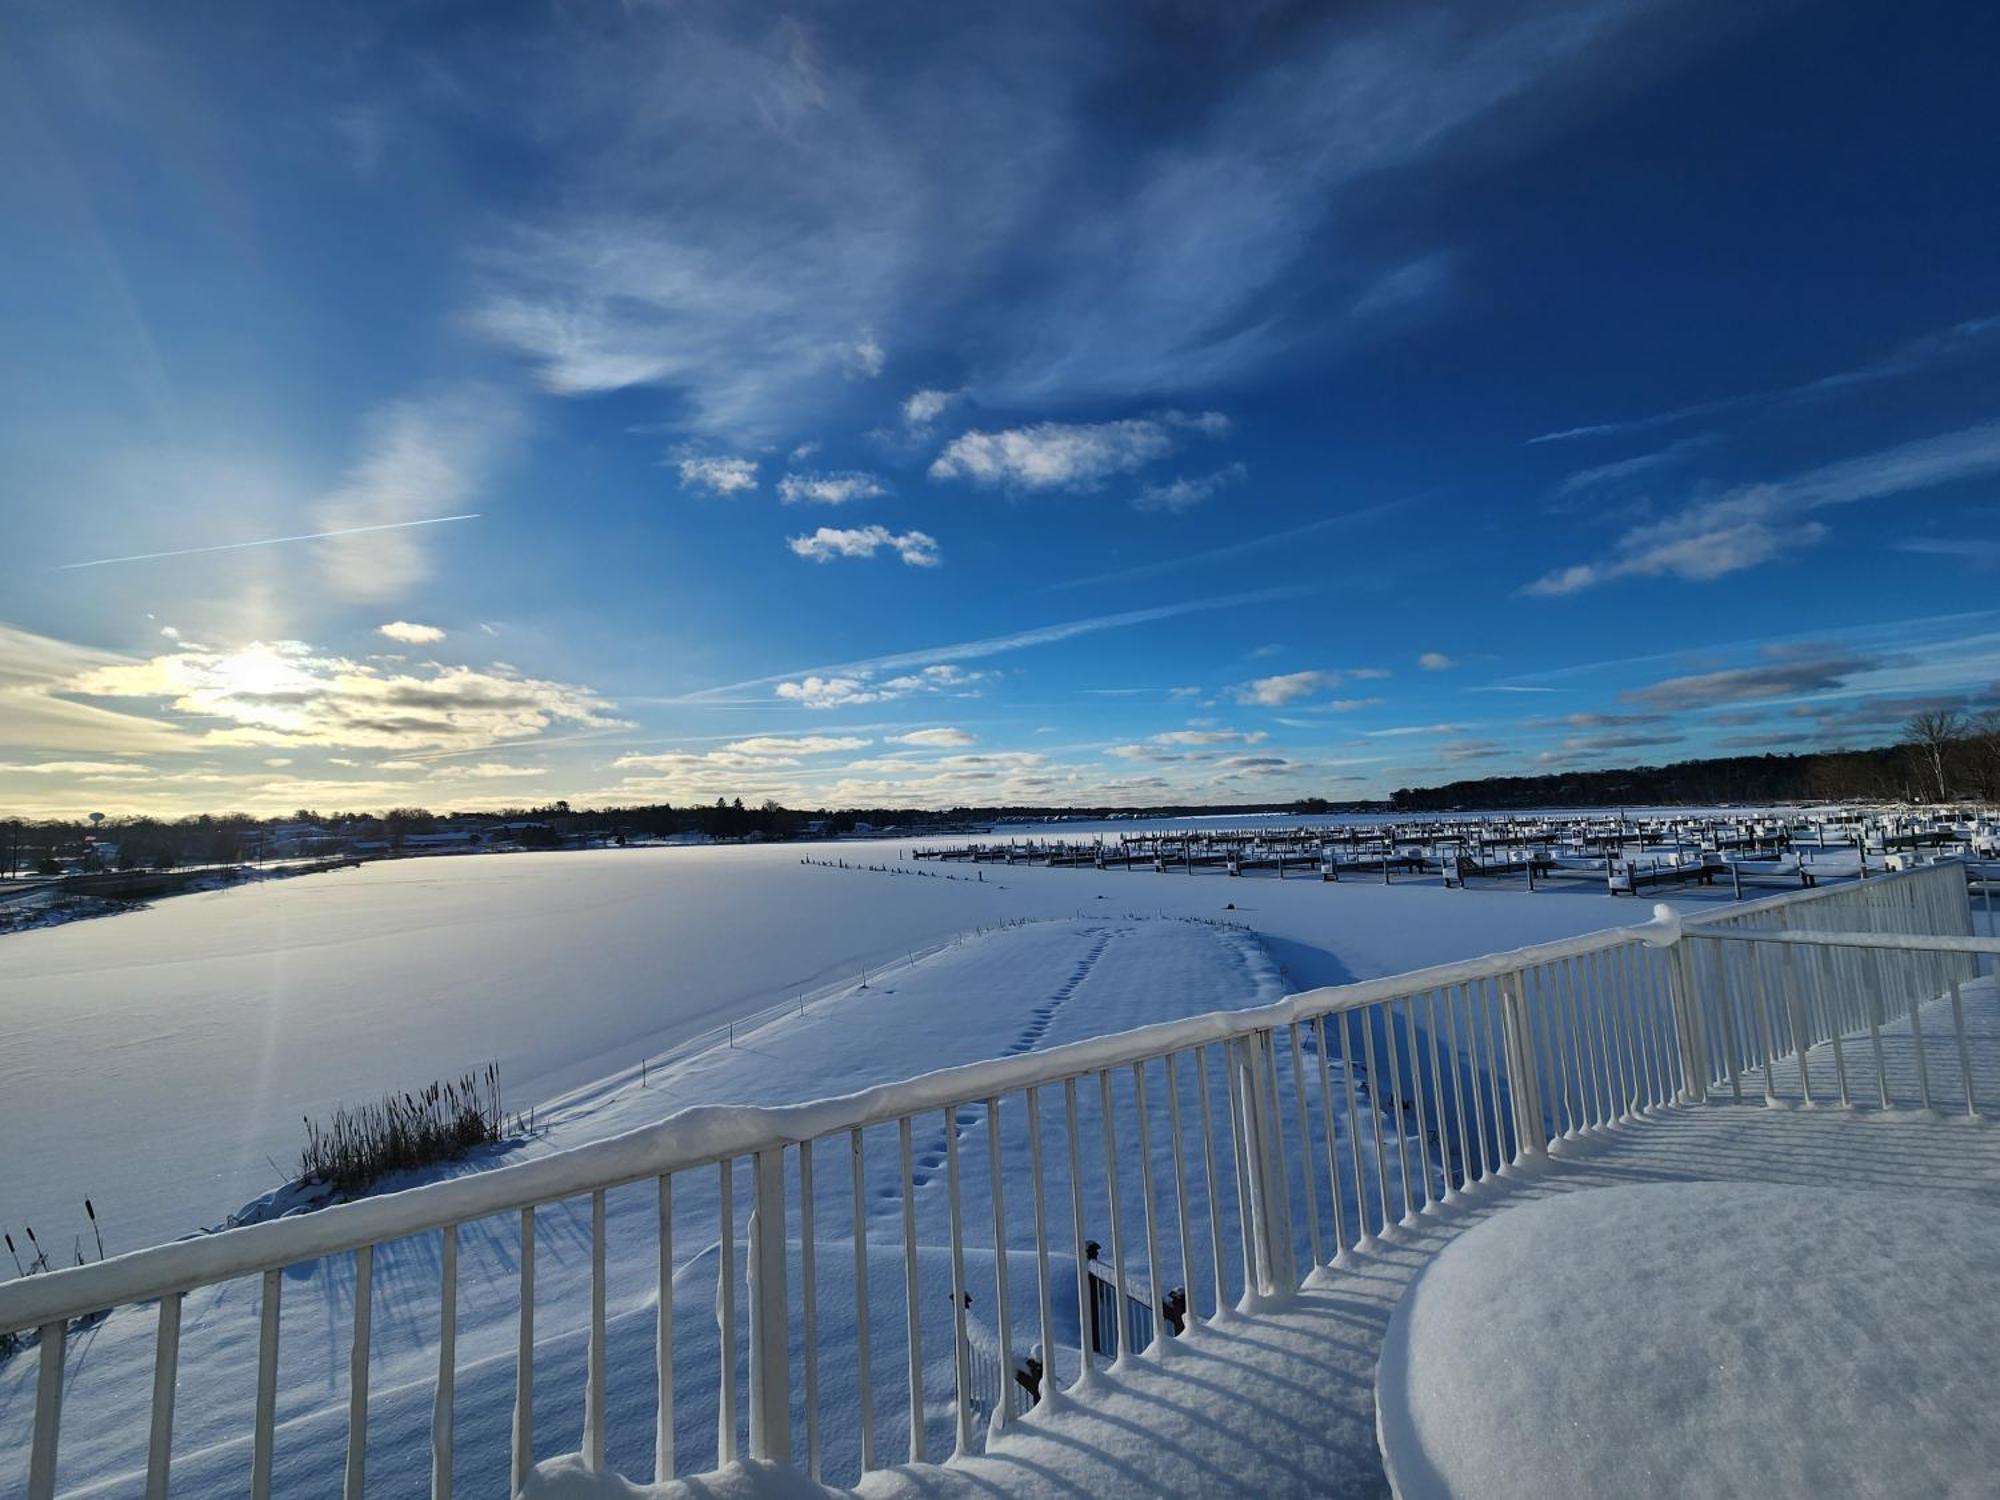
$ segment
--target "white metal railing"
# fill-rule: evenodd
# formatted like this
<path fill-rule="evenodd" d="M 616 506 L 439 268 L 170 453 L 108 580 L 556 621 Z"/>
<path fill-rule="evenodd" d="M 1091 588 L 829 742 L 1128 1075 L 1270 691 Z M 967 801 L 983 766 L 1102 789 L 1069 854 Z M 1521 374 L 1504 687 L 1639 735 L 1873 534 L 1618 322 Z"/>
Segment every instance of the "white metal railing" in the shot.
<path fill-rule="evenodd" d="M 1122 1308 L 1140 1280 L 1151 1298 L 1181 1287 L 1190 1328 L 1287 1296 L 1319 1267 L 1342 1267 L 1403 1225 L 1543 1156 L 1553 1141 L 1754 1082 L 1770 1098 L 1788 1056 L 1810 1101 L 1812 1058 L 1830 1043 L 1843 1104 L 1851 1096 L 1841 1038 L 1870 1032 L 1880 1101 L 1890 1098 L 1880 1039 L 1889 1006 L 1916 1028 L 1920 1001 L 1951 994 L 1969 1109 L 1974 1093 L 1957 988 L 2000 943 L 1971 937 L 1966 875 L 1953 863 L 1849 885 L 1790 893 L 1684 921 L 1661 908 L 1652 922 L 937 1072 L 833 1099 L 780 1107 L 697 1107 L 639 1131 L 528 1162 L 0 1285 L 0 1329 L 35 1330 L 40 1341 L 27 1500 L 54 1495 L 71 1322 L 113 1307 L 159 1306 L 145 1486 L 149 1500 L 168 1494 L 183 1301 L 194 1290 L 260 1279 L 249 1490 L 269 1497 L 278 1427 L 283 1272 L 304 1261 L 353 1256 L 354 1310 L 348 1359 L 345 1495 L 360 1496 L 366 1469 L 374 1258 L 383 1247 L 415 1236 L 437 1237 L 440 1299 L 430 1423 L 433 1500 L 451 1495 L 462 1460 L 454 1441 L 461 1229 L 517 1215 L 519 1311 L 507 1477 L 516 1489 L 535 1460 L 536 1216 L 572 1199 L 590 1204 L 581 1454 L 591 1468 L 607 1467 L 607 1194 L 657 1198 L 657 1309 L 649 1368 L 619 1362 L 618 1377 L 655 1381 L 652 1478 L 707 1464 L 676 1420 L 675 1203 L 715 1199 L 712 1244 L 717 1256 L 714 1464 L 747 1454 L 821 1474 L 829 1421 L 858 1430 L 858 1469 L 933 1458 L 925 1336 L 951 1341 L 950 1451 L 980 1444 L 979 1406 L 997 1429 L 1018 1402 L 1011 1390 L 991 1402 L 972 1360 L 1011 1373 L 1024 1334 L 1043 1350 L 1042 1405 L 1060 1405 L 1059 1347 L 1086 1388 L 1098 1378 L 1085 1335 L 1063 1339 L 1072 1278 L 1078 1329 L 1090 1327 L 1086 1237 L 1102 1241 Z M 852 1343 L 833 1350 L 821 1340 L 818 1255 L 852 1239 Z M 927 1247 L 949 1251 L 950 1326 L 921 1292 Z M 870 1298 L 878 1254 L 900 1252 L 902 1306 Z M 984 1255 L 980 1330 L 968 1329 L 969 1255 Z M 835 1354 L 853 1390 L 831 1406 L 822 1377 Z M 1138 1355 L 1123 1317 L 1113 1367 Z M 941 1155 L 945 1193 L 919 1192 Z M 747 1219 L 739 1220 L 738 1168 L 746 1166 Z M 900 1371 L 880 1369 L 899 1333 Z"/>

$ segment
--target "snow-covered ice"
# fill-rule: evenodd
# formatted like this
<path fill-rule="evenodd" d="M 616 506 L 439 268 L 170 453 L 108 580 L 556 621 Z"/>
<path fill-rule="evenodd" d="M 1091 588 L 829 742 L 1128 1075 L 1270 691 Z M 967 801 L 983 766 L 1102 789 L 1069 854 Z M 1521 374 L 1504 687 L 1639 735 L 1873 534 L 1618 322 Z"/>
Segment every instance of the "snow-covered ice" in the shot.
<path fill-rule="evenodd" d="M 900 871 L 802 866 L 800 846 L 663 848 L 413 859 L 164 900 L 146 911 L 0 938 L 0 1226 L 31 1225 L 66 1252 L 92 1197 L 114 1251 L 164 1241 L 217 1222 L 291 1171 L 304 1135 L 300 1119 L 499 1060 L 510 1107 L 540 1103 L 777 1001 L 834 992 L 909 953 L 1011 918 L 1138 912 L 1230 918 L 1258 931 L 1291 989 L 1366 977 L 1632 921 L 1632 905 L 1585 892 L 1440 891 L 1434 882 L 1398 885 L 991 866 L 952 881 L 899 858 L 904 845 L 814 846 L 811 853 Z M 1203 1010 L 1244 1000 L 1219 980 Z M 912 1051 L 883 1075 L 923 1071 L 927 1058 Z M 830 1092 L 802 1074 L 793 1098 Z"/>

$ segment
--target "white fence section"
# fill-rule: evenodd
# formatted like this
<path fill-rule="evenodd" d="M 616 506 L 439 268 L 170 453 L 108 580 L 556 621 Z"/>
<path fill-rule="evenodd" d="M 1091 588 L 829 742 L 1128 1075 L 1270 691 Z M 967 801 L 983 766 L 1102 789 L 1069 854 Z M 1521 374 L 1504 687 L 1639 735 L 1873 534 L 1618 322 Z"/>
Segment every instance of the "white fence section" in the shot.
<path fill-rule="evenodd" d="M 1841 1103 L 1930 1105 L 1943 1080 L 1925 1078 L 1920 1099 L 1892 1101 L 1880 1040 L 1885 1025 L 1922 1026 L 1919 1003 L 1951 996 L 1963 1070 L 1949 1097 L 1978 1108 L 1957 989 L 2000 944 L 1972 937 L 1965 870 L 1949 862 L 1846 886 L 1790 893 L 1704 917 L 1653 922 L 958 1068 L 840 1098 L 777 1108 L 695 1108 L 636 1133 L 526 1163 L 0 1285 L 0 1329 L 37 1330 L 39 1370 L 28 1500 L 56 1494 L 67 1344 L 74 1321 L 114 1307 L 158 1304 L 146 1495 L 168 1495 L 183 1298 L 196 1289 L 256 1278 L 261 1292 L 249 1487 L 254 1500 L 272 1493 L 285 1268 L 327 1256 L 354 1257 L 345 1496 L 363 1493 L 370 1408 L 371 1279 L 378 1249 L 409 1237 L 431 1237 L 440 1269 L 431 1443 L 433 1497 L 518 1483 L 550 1436 L 536 1431 L 536 1215 L 570 1199 L 589 1202 L 590 1279 L 581 1431 L 557 1435 L 595 1467 L 607 1466 L 606 1194 L 656 1197 L 659 1283 L 649 1394 L 653 1479 L 750 1455 L 821 1473 L 829 1422 L 859 1436 L 859 1468 L 972 1451 L 1027 1398 L 1004 1378 L 1024 1343 L 1045 1351 L 1042 1402 L 1065 1400 L 1054 1359 L 1092 1383 L 1085 1238 L 1100 1240 L 1122 1307 L 1130 1286 L 1183 1290 L 1190 1325 L 1289 1296 L 1316 1267 L 1336 1267 L 1495 1174 L 1531 1165 L 1553 1141 L 1680 1103 L 1814 1093 L 1814 1062 L 1830 1052 Z M 460 1452 L 454 1441 L 459 1232 L 499 1215 L 518 1219 L 519 1338 L 509 1452 Z M 714 1442 L 676 1427 L 676 1388 L 688 1393 L 686 1360 L 675 1358 L 675 1192 L 712 1185 L 720 1208 L 698 1238 L 718 1256 L 713 1382 Z M 950 1318 L 924 1288 L 923 1268 L 948 1251 Z M 949 1389 L 937 1376 L 938 1337 L 950 1340 Z M 1872 1069 L 1849 1054 L 1864 1033 L 1872 1041 Z M 931 1430 L 931 1412 L 949 1409 L 949 1437 Z M 824 1393 L 838 1359 L 841 1400 Z"/>

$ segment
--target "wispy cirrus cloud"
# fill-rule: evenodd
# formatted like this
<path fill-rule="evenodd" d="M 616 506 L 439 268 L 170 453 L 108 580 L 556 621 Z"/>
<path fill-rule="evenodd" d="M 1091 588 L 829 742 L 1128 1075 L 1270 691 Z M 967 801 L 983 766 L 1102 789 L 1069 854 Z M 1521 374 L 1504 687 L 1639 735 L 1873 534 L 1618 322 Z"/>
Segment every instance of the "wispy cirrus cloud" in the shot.
<path fill-rule="evenodd" d="M 899 28 L 893 49 L 878 28 L 804 14 L 628 8 L 619 24 L 561 10 L 531 40 L 496 24 L 469 45 L 431 58 L 426 85 L 466 98 L 507 98 L 513 168 L 538 192 L 478 252 L 471 325 L 524 357 L 550 391 L 586 394 L 648 384 L 668 390 L 697 431 L 766 434 L 849 401 L 853 375 L 883 371 L 890 356 L 976 352 L 966 382 L 981 398 L 1016 407 L 1053 397 L 1135 399 L 1242 376 L 1315 335 L 1365 327 L 1443 295 L 1445 257 L 1432 247 L 1391 259 L 1346 251 L 1331 207 L 1349 185 L 1460 150 L 1468 124 L 1520 129 L 1503 107 L 1530 96 L 1546 107 L 1577 86 L 1578 60 L 1614 46 L 1650 8 L 1633 0 L 1600 0 L 1554 10 L 1523 4 L 1449 15 L 1397 8 L 1301 15 L 1269 46 L 1259 17 L 1202 12 L 1167 36 L 1138 18 L 1048 6 L 956 15 L 952 26 Z M 1124 122 L 1100 108 L 1107 91 L 1150 86 L 1163 69 L 1188 96 L 1177 129 L 1146 151 L 1132 151 Z M 1325 277 L 1330 265 L 1345 294 L 1304 313 L 1299 283 Z"/>
<path fill-rule="evenodd" d="M 1910 657 L 1873 655 L 1831 644 L 1799 643 L 1769 645 L 1761 653 L 1764 659 L 1756 664 L 1672 677 L 1621 694 L 1623 700 L 1665 712 L 1673 712 L 1841 689 L 1858 676 L 1911 661 Z"/>
<path fill-rule="evenodd" d="M 1146 485 L 1131 502 L 1132 508 L 1142 511 L 1179 514 L 1192 509 L 1226 489 L 1243 482 L 1247 477 L 1248 469 L 1240 461 L 1201 476 L 1182 476 L 1161 484 Z"/>
<path fill-rule="evenodd" d="M 317 504 L 313 512 L 322 541 L 318 556 L 326 582 L 337 596 L 357 601 L 387 600 L 430 575 L 431 562 L 427 546 L 438 520 L 476 495 L 520 427 L 513 405 L 485 387 L 467 387 L 428 397 L 396 401 L 376 411 L 365 422 L 361 452 L 340 487 Z"/>
<path fill-rule="evenodd" d="M 1989 423 L 1903 444 L 1873 454 L 1829 464 L 1780 481 L 1743 486 L 1715 498 L 1699 500 L 1668 516 L 1628 528 L 1603 558 L 1552 570 L 1520 590 L 1531 597 L 1559 597 L 1632 577 L 1669 577 L 1705 582 L 1756 566 L 1821 541 L 1828 529 L 1812 515 L 1825 509 L 1907 493 L 2000 472 L 2000 423 Z"/>
<path fill-rule="evenodd" d="M 1230 595 L 1202 598 L 1057 623 L 1004 634 L 892 653 L 854 661 L 753 678 L 660 701 L 671 703 L 697 703 L 729 698 L 749 690 L 799 678 L 865 678 L 884 673 L 980 659 L 1053 644 L 1106 631 L 1131 628 L 1189 615 L 1275 602 L 1305 593 L 1302 587 L 1290 586 Z"/>
<path fill-rule="evenodd" d="M 1544 433 L 1527 440 L 1531 445 L 1620 435 L 1671 426 L 1684 421 L 1757 407 L 1821 398 L 1916 374 L 1993 344 L 2000 336 L 2000 315 L 1966 320 L 1916 338 L 1880 358 L 1800 383 L 1745 394 L 1702 401 L 1635 418 L 1588 424 Z M 1628 465 L 1661 459 L 1685 445 L 1678 444 L 1662 453 L 1624 462 Z M 1615 463 L 1592 473 L 1601 478 L 1620 468 Z"/>

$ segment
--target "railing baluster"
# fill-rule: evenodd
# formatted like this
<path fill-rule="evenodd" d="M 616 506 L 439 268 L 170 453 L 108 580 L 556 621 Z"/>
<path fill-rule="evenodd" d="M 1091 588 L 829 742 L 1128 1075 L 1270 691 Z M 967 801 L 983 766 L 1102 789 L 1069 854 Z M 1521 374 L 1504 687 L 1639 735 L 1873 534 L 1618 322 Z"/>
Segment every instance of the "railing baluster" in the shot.
<path fill-rule="evenodd" d="M 519 1301 L 515 1398 L 512 1424 L 511 1493 L 517 1493 L 525 1484 L 533 1466 L 533 1389 L 535 1210 L 531 1205 L 520 1212 Z M 275 1325 L 271 1337 L 275 1348 Z"/>
<path fill-rule="evenodd" d="M 1147 1275 L 1153 1313 L 1153 1338 L 1149 1348 L 1160 1343 L 1168 1334 L 1161 1308 L 1164 1294 L 1157 1226 L 1157 1209 L 1144 1062 L 1132 1064 L 1141 1169 L 1141 1193 L 1147 1257 Z"/>
<path fill-rule="evenodd" d="M 1115 1372 L 1125 1367 L 1131 1354 L 1127 1332 L 1128 1279 L 1122 1204 L 1119 1183 L 1112 1079 L 1108 1068 L 1098 1072 L 1107 1193 L 1109 1202 L 1115 1288 L 1117 1305 L 1117 1348 L 1112 1367 Z"/>
<path fill-rule="evenodd" d="M 1004 1428 L 1013 1411 L 1014 1370 L 1008 1264 L 1008 1246 L 1001 1159 L 1002 1147 L 999 1097 L 987 1100 L 989 1171 L 993 1219 L 996 1297 L 996 1322 L 1000 1359 L 1000 1390 L 994 1416 L 989 1426 L 989 1435 Z"/>
<path fill-rule="evenodd" d="M 1612 1072 L 1616 1091 L 1614 1119 L 1629 1120 L 1636 1109 L 1635 1068 L 1628 1044 L 1625 1014 L 1626 997 L 1629 993 L 1624 962 L 1627 950 L 1623 946 L 1596 955 L 1603 1020 L 1612 1059 Z"/>
<path fill-rule="evenodd" d="M 1195 1272 L 1192 1259 L 1192 1242 L 1178 1065 L 1179 1053 L 1168 1052 L 1165 1061 L 1179 1251 L 1184 1302 L 1184 1328 L 1191 1330 L 1193 1326 Z"/>
<path fill-rule="evenodd" d="M 1933 1110 L 1924 1037 L 1920 1012 L 1919 992 L 1913 984 L 1909 993 L 1908 1012 L 1915 1055 L 1920 1108 L 1927 1113 Z"/>
<path fill-rule="evenodd" d="M 1442 1185 L 1434 1197 L 1428 1167 L 1426 1169 L 1426 1208 L 1431 1209 L 1441 1206 L 1450 1193 L 1449 1130 L 1443 1117 L 1444 1103 L 1440 1065 L 1440 1041 L 1437 1025 L 1437 1007 L 1438 991 L 1434 989 L 1425 993 L 1425 1032 L 1430 1065 L 1432 1111 L 1437 1117 L 1435 1122 L 1439 1175 Z M 1422 1100 L 1420 1088 L 1420 1112 Z"/>
<path fill-rule="evenodd" d="M 1785 978 L 1786 1004 L 1793 1035 L 1793 1049 L 1799 1071 L 1803 1103 L 1810 1107 L 1814 1102 L 1810 1072 L 1810 1049 L 1813 1044 L 1806 998 L 1803 992 L 1795 948 L 1788 946 L 1783 949 L 1783 965 Z"/>
<path fill-rule="evenodd" d="M 1036 1250 L 1037 1304 L 1039 1317 L 1041 1374 L 1039 1381 L 1038 1406 L 1053 1410 L 1059 1399 L 1055 1374 L 1056 1338 L 1054 1324 L 1039 1104 L 1039 1086 L 1030 1086 L 1025 1092 L 1028 1128 Z"/>
<path fill-rule="evenodd" d="M 869 1269 L 864 1180 L 864 1149 L 862 1128 L 856 1127 L 850 1130 L 851 1221 L 853 1240 L 861 1471 L 864 1475 L 875 1467 L 874 1426 L 869 1301 Z"/>
<path fill-rule="evenodd" d="M 458 1240 L 457 1225 L 448 1223 L 441 1232 L 441 1262 L 438 1364 L 432 1415 L 432 1500 L 449 1500 L 454 1487 L 455 1391 Z"/>
<path fill-rule="evenodd" d="M 1089 1390 L 1096 1386 L 1097 1376 L 1092 1347 L 1092 1300 L 1084 1223 L 1084 1200 L 1081 1171 L 1080 1126 L 1076 1078 L 1064 1078 L 1065 1114 L 1077 1299 L 1078 1303 L 1080 1369 L 1074 1390 Z"/>
<path fill-rule="evenodd" d="M 1246 1147 L 1248 1126 L 1237 1043 L 1224 1041 L 1219 1048 L 1223 1068 L 1229 1116 L 1236 1207 L 1238 1215 L 1244 1298 L 1254 1298 L 1259 1288 L 1258 1268 L 1252 1237 L 1251 1180 Z"/>
<path fill-rule="evenodd" d="M 1208 1052 L 1206 1046 L 1198 1046 L 1193 1053 L 1197 1085 L 1197 1103 L 1201 1115 L 1204 1177 L 1208 1214 L 1214 1288 L 1213 1319 L 1223 1318 L 1227 1307 L 1222 1207 L 1216 1161 Z M 1193 1313 L 1193 1294 L 1190 1282 L 1190 1317 Z"/>
<path fill-rule="evenodd" d="M 1328 1177 L 1335 1252 L 1332 1263 L 1345 1265 L 1348 1257 L 1348 1241 L 1344 1224 L 1344 1196 L 1338 1171 L 1336 1114 L 1331 1095 L 1330 1071 L 1327 1060 L 1327 1039 L 1324 1014 L 1312 1019 L 1322 1119 L 1325 1135 L 1325 1161 Z"/>
<path fill-rule="evenodd" d="M 167 1500 L 170 1473 L 172 1430 L 177 1387 L 177 1363 L 184 1294 L 174 1293 L 160 1298 L 149 1440 L 146 1500 Z"/>
<path fill-rule="evenodd" d="M 591 1194 L 591 1265 L 589 1329 L 587 1352 L 584 1415 L 583 1454 L 586 1467 L 594 1473 L 603 1471 L 605 1458 L 606 1270 L 605 1193 L 601 1188 Z"/>
<path fill-rule="evenodd" d="M 675 1292 L 673 1259 L 672 1182 L 670 1173 L 657 1177 L 658 1258 L 655 1361 L 657 1391 L 654 1478 L 656 1484 L 664 1484 L 673 1478 L 676 1470 L 674 1390 L 673 1329 Z"/>
<path fill-rule="evenodd" d="M 1443 994 L 1447 1025 L 1448 1054 L 1451 1067 L 1453 1109 L 1459 1144 L 1457 1192 L 1461 1193 L 1472 1185 L 1470 1136 L 1462 1080 L 1464 1061 L 1460 1052 L 1458 1032 L 1458 996 L 1463 986 L 1451 986 Z"/>
<path fill-rule="evenodd" d="M 1840 1105 L 1845 1109 L 1853 1107 L 1845 1062 L 1843 1040 L 1848 1017 L 1834 1010 L 1828 1017 Z M 1814 949 L 1813 969 L 1821 981 L 1822 994 L 1829 1009 L 1838 1005 L 1839 993 L 1837 983 L 1828 983 L 1833 971 L 1830 955 L 1831 949 Z"/>
<path fill-rule="evenodd" d="M 967 1299 L 964 1268 L 961 1186 L 958 1132 L 958 1105 L 947 1105 L 944 1111 L 946 1151 L 951 1284 L 954 1336 L 955 1456 L 962 1458 L 972 1454 L 970 1350 L 966 1325 Z"/>
<path fill-rule="evenodd" d="M 1386 1056 L 1396 1137 L 1403 1213 L 1398 1223 L 1407 1227 L 1416 1223 L 1415 1202 L 1412 1190 L 1408 1137 L 1407 1106 L 1403 1096 L 1403 1078 L 1397 1038 L 1398 1001 L 1392 998 L 1381 1005 L 1384 1022 Z"/>
<path fill-rule="evenodd" d="M 1967 1039 L 1960 982 L 1956 977 L 1950 981 L 1949 989 L 1955 1036 L 1963 1083 L 1967 1117 L 1977 1119 L 1977 1112 L 1973 1074 Z"/>
<path fill-rule="evenodd" d="M 1314 1270 L 1325 1263 L 1318 1211 L 1313 1165 L 1314 1152 L 1299 1022 L 1295 1022 L 1289 1027 L 1293 1073 L 1292 1079 L 1296 1119 L 1301 1142 L 1301 1160 L 1304 1203 L 1308 1227 L 1308 1239 Z"/>
<path fill-rule="evenodd" d="M 1377 1067 L 1371 1013 L 1378 1007 L 1371 1005 L 1360 1009 L 1355 1013 L 1361 1023 L 1364 1067 L 1368 1093 L 1381 1217 L 1379 1232 L 1386 1233 L 1391 1227 L 1390 1201 L 1388 1192 L 1383 1120 L 1383 1099 L 1380 1073 Z"/>
<path fill-rule="evenodd" d="M 1570 1019 L 1570 1001 L 1573 985 L 1566 960 L 1547 966 L 1550 1041 L 1555 1063 L 1555 1079 L 1560 1092 L 1559 1127 L 1563 1137 L 1572 1138 L 1578 1133 L 1580 1112 L 1572 1103 L 1570 1054 L 1574 1029 Z"/>
<path fill-rule="evenodd" d="M 1493 1138 L 1497 1169 L 1507 1165 L 1513 1159 L 1506 1146 L 1506 1131 L 1499 1089 L 1503 1055 L 1496 1033 L 1495 1011 L 1497 1007 L 1494 996 L 1487 993 L 1485 1003 L 1485 1027 L 1488 1059 L 1490 1064 L 1489 1091 L 1493 1115 Z M 1492 988 L 1493 980 L 1482 980 L 1479 987 L 1482 993 Z"/>
<path fill-rule="evenodd" d="M 718 1163 L 720 1238 L 719 1268 L 720 1348 L 717 1423 L 717 1468 L 735 1462 L 739 1456 L 736 1252 L 734 1229 L 733 1159 L 725 1157 Z"/>
<path fill-rule="evenodd" d="M 818 1378 L 817 1295 L 813 1171 L 813 1142 L 809 1139 L 799 1142 L 800 1225 L 804 1368 L 804 1393 L 809 1477 L 816 1482 L 820 1481 L 822 1462 Z"/>
<path fill-rule="evenodd" d="M 921 1338 L 911 1119 L 906 1115 L 898 1121 L 903 1223 L 909 1433 L 908 1460 L 919 1464 L 925 1460 Z"/>
<path fill-rule="evenodd" d="M 40 1351 L 27 1494 L 27 1500 L 54 1500 L 68 1322 L 59 1319 L 42 1326 L 39 1331 Z M 264 1494 L 268 1495 L 268 1469 Z"/>
<path fill-rule="evenodd" d="M 1595 1131 L 1605 1122 L 1590 1017 L 1592 1000 L 1586 989 L 1586 970 L 1581 958 L 1572 957 L 1564 962 L 1570 983 L 1572 1043 L 1575 1050 L 1579 1103 L 1585 1131 Z"/>
<path fill-rule="evenodd" d="M 1887 1078 L 1886 1063 L 1880 1028 L 1881 1001 L 1881 963 L 1864 965 L 1861 955 L 1855 954 L 1853 963 L 1855 983 L 1866 1012 L 1877 1079 L 1879 1105 L 1884 1111 L 1891 1107 Z M 1874 972 L 1872 979 L 1862 971 L 1871 967 Z"/>
<path fill-rule="evenodd" d="M 271 1492 L 278 1369 L 279 1332 L 282 1291 L 282 1270 L 273 1268 L 263 1274 L 260 1313 L 259 1352 L 255 1409 L 253 1421 L 251 1500 L 269 1500 Z M 44 1375 L 47 1371 L 47 1350 L 44 1346 Z M 50 1452 L 53 1461 L 53 1439 L 51 1435 Z"/>
<path fill-rule="evenodd" d="M 1361 1250 L 1374 1246 L 1375 1235 L 1369 1221 L 1358 1093 L 1352 1061 L 1351 1021 L 1353 1011 L 1336 1012 L 1336 1025 L 1339 1032 L 1343 1089 L 1345 1095 L 1349 1124 L 1349 1155 L 1356 1202 L 1356 1236 L 1352 1247 Z"/>
<path fill-rule="evenodd" d="M 372 1278 L 373 1246 L 363 1246 L 355 1252 L 355 1304 L 349 1367 L 349 1388 L 348 1439 L 343 1487 L 344 1500 L 364 1500 L 370 1342 L 372 1322 Z"/>
<path fill-rule="evenodd" d="M 1627 999 L 1627 1030 L 1633 1054 L 1637 1092 L 1635 1107 L 1641 1113 L 1650 1112 L 1658 1102 L 1657 1085 L 1648 1019 L 1650 1009 L 1646 954 L 1648 950 L 1637 944 L 1628 944 L 1623 948 L 1624 988 Z"/>

